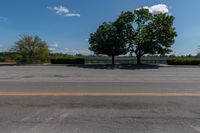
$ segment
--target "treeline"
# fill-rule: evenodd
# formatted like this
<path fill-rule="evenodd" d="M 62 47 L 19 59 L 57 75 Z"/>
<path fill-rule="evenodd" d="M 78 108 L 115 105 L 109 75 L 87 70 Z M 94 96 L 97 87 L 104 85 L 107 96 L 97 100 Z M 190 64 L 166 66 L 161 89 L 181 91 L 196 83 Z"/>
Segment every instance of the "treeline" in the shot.
<path fill-rule="evenodd" d="M 44 63 L 61 64 L 83 64 L 84 62 L 84 58 L 81 57 L 81 55 L 74 56 L 60 53 L 51 53 L 48 47 L 47 43 L 38 36 L 25 35 L 21 35 L 20 38 L 11 49 L 7 52 L 1 52 L 0 55 L 0 62 L 14 63 L 19 64 L 40 64 Z"/>
<path fill-rule="evenodd" d="M 48 60 L 44 61 L 46 62 L 42 62 L 37 60 L 31 60 L 34 62 L 25 62 L 27 61 L 20 58 L 22 58 L 20 54 L 15 52 L 0 52 L 0 62 L 3 63 L 21 64 L 39 64 L 43 63 L 60 64 L 84 64 L 85 62 L 85 60 L 83 56 L 79 55 L 71 55 L 60 53 L 50 53 L 48 57 Z"/>

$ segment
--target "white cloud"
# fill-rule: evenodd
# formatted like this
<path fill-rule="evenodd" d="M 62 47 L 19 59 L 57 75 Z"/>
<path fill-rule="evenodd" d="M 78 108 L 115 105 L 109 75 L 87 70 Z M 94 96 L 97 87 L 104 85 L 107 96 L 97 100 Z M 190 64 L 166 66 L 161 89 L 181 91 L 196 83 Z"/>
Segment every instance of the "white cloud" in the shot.
<path fill-rule="evenodd" d="M 66 8 L 62 6 L 58 6 L 60 7 L 52 7 L 54 8 L 50 7 L 46 7 L 49 9 L 53 11 L 56 11 L 54 12 L 60 15 L 64 15 L 69 13 L 69 9 Z"/>
<path fill-rule="evenodd" d="M 73 17 L 73 16 L 80 17 L 80 14 L 69 13 L 69 14 L 64 15 L 66 16 Z"/>
<path fill-rule="evenodd" d="M 149 9 L 149 12 L 154 14 L 163 13 L 169 13 L 169 10 L 167 5 L 163 4 L 156 4 L 158 5 L 154 5 L 150 7 L 146 6 L 142 8 Z"/>
<path fill-rule="evenodd" d="M 56 41 L 55 43 L 51 45 L 51 46 L 55 48 L 59 47 L 59 45 Z"/>
<path fill-rule="evenodd" d="M 59 45 L 56 41 L 55 44 L 54 42 L 51 46 L 50 44 L 49 50 L 54 53 L 58 51 Z"/>
<path fill-rule="evenodd" d="M 67 54 L 74 55 L 79 54 L 86 55 L 90 55 L 93 53 L 91 51 L 87 50 L 74 49 L 64 48 L 64 51 L 63 52 Z"/>
<path fill-rule="evenodd" d="M 51 45 L 52 46 L 48 49 L 53 53 L 60 53 L 72 55 L 80 54 L 85 55 L 91 55 L 94 53 L 88 50 L 82 49 L 65 48 L 62 48 L 54 47 Z"/>
<path fill-rule="evenodd" d="M 67 8 L 63 6 L 57 6 L 59 7 L 56 6 L 54 7 L 46 7 L 50 10 L 53 11 L 57 14 L 62 15 L 68 17 L 80 17 L 80 14 L 76 13 L 69 12 L 71 11 Z"/>
<path fill-rule="evenodd" d="M 54 52 L 56 49 L 57 48 L 49 48 L 50 51 Z"/>

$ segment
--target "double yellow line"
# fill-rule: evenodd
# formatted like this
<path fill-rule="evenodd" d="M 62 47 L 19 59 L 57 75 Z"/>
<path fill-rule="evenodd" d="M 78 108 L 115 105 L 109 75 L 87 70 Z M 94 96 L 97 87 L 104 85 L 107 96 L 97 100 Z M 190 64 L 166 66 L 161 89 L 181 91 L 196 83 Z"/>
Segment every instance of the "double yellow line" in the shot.
<path fill-rule="evenodd" d="M 36 92 L 0 92 L 0 96 L 14 96 L 18 97 L 19 96 L 38 96 L 59 97 L 82 97 L 86 96 L 91 97 L 104 97 L 102 96 L 109 97 L 121 97 L 125 96 L 132 97 L 200 97 L 200 93 L 62 93 L 58 92 L 52 93 L 54 92 L 49 93 L 43 92 L 42 93 Z"/>

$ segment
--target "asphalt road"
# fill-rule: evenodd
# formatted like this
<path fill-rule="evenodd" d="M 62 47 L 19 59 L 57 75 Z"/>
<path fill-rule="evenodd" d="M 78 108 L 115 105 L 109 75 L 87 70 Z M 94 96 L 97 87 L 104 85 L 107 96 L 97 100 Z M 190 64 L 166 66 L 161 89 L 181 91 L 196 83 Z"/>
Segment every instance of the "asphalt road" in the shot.
<path fill-rule="evenodd" d="M 134 133 L 196 133 L 200 132 L 200 97 L 0 97 L 0 132 L 5 133 Z"/>
<path fill-rule="evenodd" d="M 174 92 L 200 92 L 199 88 L 200 84 L 200 67 L 164 67 L 158 68 L 130 69 L 117 69 L 113 70 L 107 69 L 93 69 L 77 67 L 57 66 L 0 66 L 0 92 L 121 92 L 119 93 L 128 92 Z"/>
<path fill-rule="evenodd" d="M 0 66 L 0 132 L 5 133 L 134 133 L 200 133 L 200 68 L 198 67 L 169 67 L 137 69 L 117 69 L 113 70 L 107 69 L 96 69 L 76 67 L 56 66 Z M 96 94 L 101 94 L 100 96 L 86 95 L 75 96 L 79 93 Z M 43 94 L 45 95 L 28 96 L 22 95 L 26 93 L 33 94 Z M 123 94 L 138 94 L 146 93 L 143 95 L 123 96 Z M 69 96 L 62 96 L 61 93 L 72 94 Z M 59 94 L 55 96 L 45 94 L 52 93 Z M 179 96 L 174 96 L 171 94 L 187 94 Z M 165 96 L 160 96 L 155 94 L 170 94 Z M 187 95 L 189 93 L 199 95 L 195 96 Z M 118 96 L 113 96 L 110 94 L 122 94 Z M 22 94 L 19 96 L 16 94 Z M 13 94 L 12 96 L 8 94 Z"/>

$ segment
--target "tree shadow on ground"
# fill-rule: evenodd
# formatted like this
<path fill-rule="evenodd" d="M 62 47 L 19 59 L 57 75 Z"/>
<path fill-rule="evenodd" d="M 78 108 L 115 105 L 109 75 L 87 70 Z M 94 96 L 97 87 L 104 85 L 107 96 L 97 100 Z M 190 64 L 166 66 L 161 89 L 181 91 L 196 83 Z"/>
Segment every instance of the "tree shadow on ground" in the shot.
<path fill-rule="evenodd" d="M 73 64 L 63 65 L 65 64 L 61 65 L 62 66 L 70 67 L 74 67 L 88 69 L 95 69 L 110 70 L 120 69 L 123 70 L 131 70 L 146 69 L 158 69 L 163 66 L 148 64 L 137 65 L 135 64 L 117 64 L 113 67 L 112 65 L 108 64 Z M 0 67 L 13 66 L 28 66 L 30 65 L 9 64 L 0 64 Z M 47 64 L 49 65 L 39 65 L 41 64 L 33 65 L 33 64 L 29 66 L 60 66 L 59 64 L 57 65 Z"/>
<path fill-rule="evenodd" d="M 18 66 L 15 64 L 6 64 L 0 63 L 0 67 L 13 66 Z"/>
<path fill-rule="evenodd" d="M 113 67 L 112 65 L 108 64 L 89 64 L 79 65 L 71 64 L 66 66 L 75 67 L 89 69 L 101 69 L 110 70 L 117 69 L 130 70 L 145 69 L 157 69 L 161 67 L 162 66 L 156 65 L 142 64 L 143 65 L 129 64 L 120 64 L 120 65 L 118 64 Z"/>

